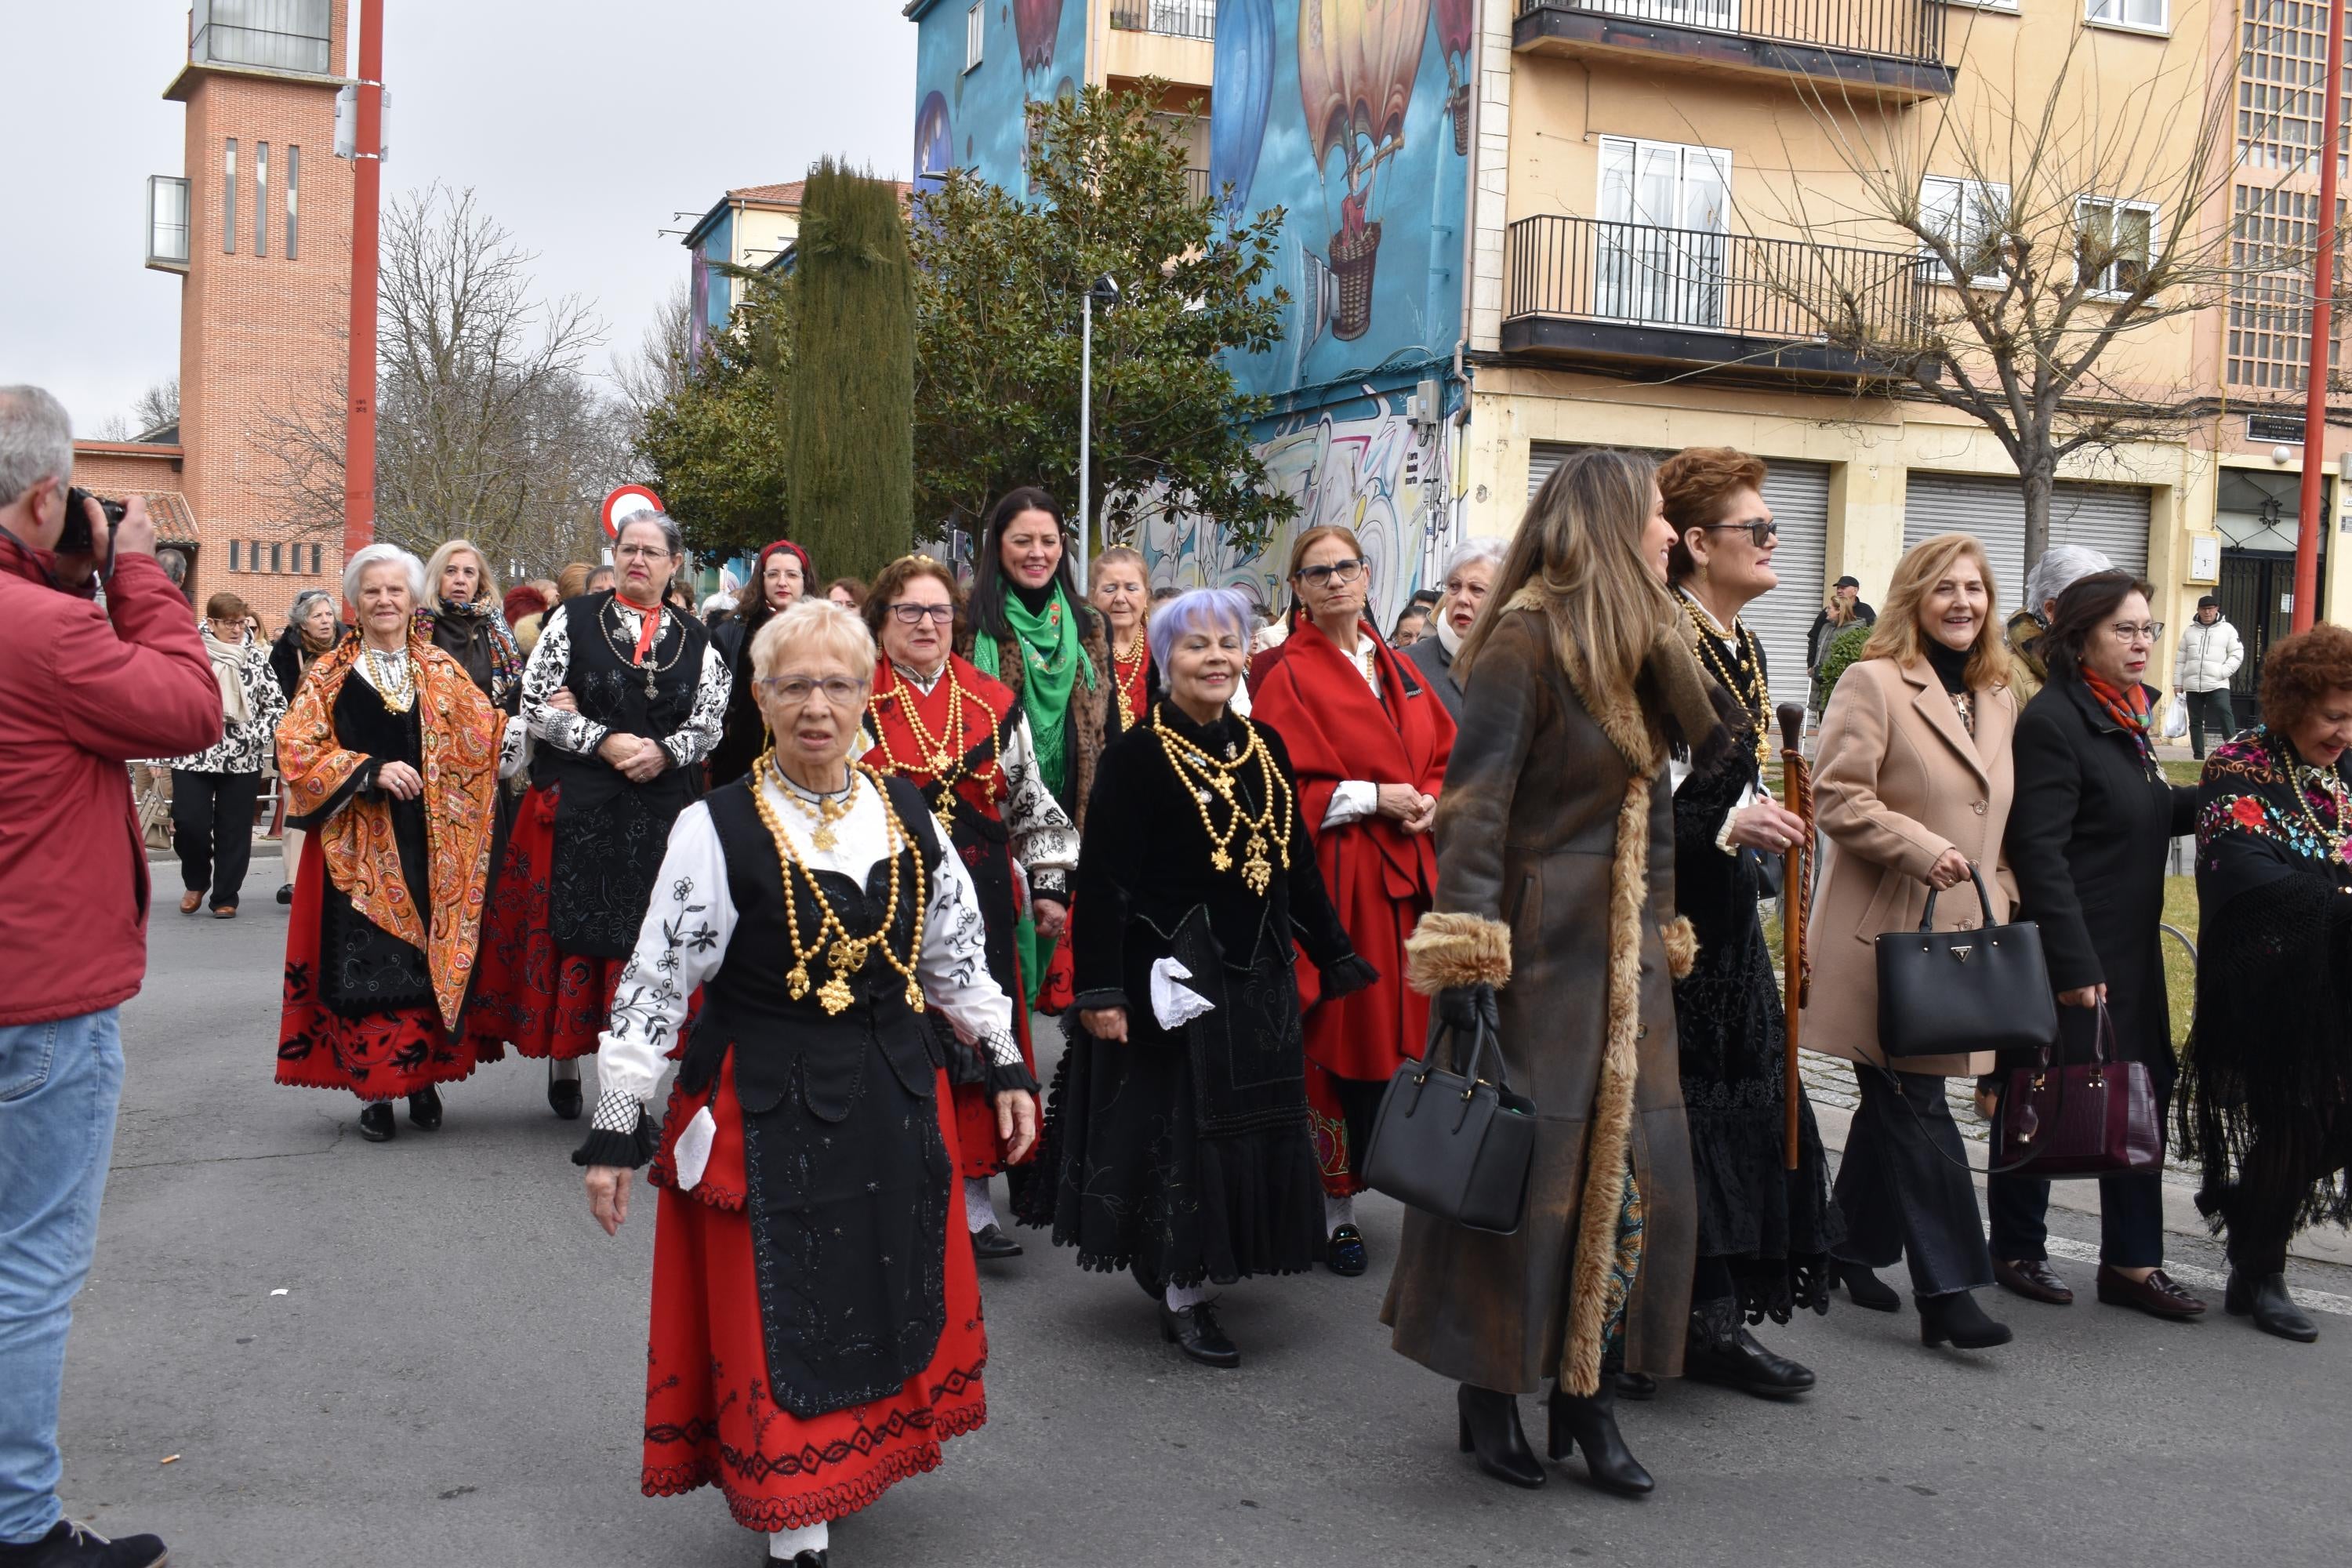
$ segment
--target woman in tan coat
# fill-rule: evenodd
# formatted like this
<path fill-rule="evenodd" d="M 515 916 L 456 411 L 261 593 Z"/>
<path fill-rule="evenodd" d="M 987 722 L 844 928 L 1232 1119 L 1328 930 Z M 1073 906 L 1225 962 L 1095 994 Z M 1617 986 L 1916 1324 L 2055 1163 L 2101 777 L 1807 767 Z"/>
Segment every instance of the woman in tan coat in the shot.
<path fill-rule="evenodd" d="M 1675 1043 L 1672 977 L 1687 970 L 1695 943 L 1674 910 L 1674 816 L 1664 769 L 1670 747 L 1687 737 L 1710 759 L 1735 744 L 1719 716 L 1732 705 L 1701 673 L 1664 585 L 1666 552 L 1674 541 L 1647 458 L 1595 448 L 1570 457 L 1537 496 L 1453 668 L 1467 673 L 1459 729 L 1435 823 L 1440 876 L 1433 906 L 1407 944 L 1408 979 L 1457 1031 L 1493 1018 L 1510 1087 L 1533 1100 L 1539 1121 L 1524 1219 L 1511 1236 L 1475 1231 L 1410 1208 L 1383 1315 L 1398 1351 L 1457 1384 L 1461 1444 L 1490 1476 L 1531 1488 L 1547 1479 L 1521 1434 L 1517 1398 L 1552 1380 L 1549 1453 L 1558 1459 L 1581 1443 L 1593 1482 L 1622 1493 L 1647 1492 L 1653 1481 L 1626 1449 L 1613 1419 L 1615 1371 L 1678 1375 L 1688 1321 L 1697 1220 Z"/>
<path fill-rule="evenodd" d="M 1878 1047 L 1875 938 L 1918 926 L 1932 888 L 1937 930 L 1969 929 L 2005 921 L 2013 896 L 1999 858 L 2013 787 L 2011 740 L 2017 715 L 2000 626 L 1993 616 L 1994 584 L 1980 543 L 1970 535 L 1945 534 L 1919 543 L 1899 562 L 1885 607 L 1861 658 L 1841 677 L 1823 714 L 1813 779 L 1818 826 L 1827 840 L 1819 894 L 1807 931 L 1813 968 L 1801 1026 L 1804 1047 L 1853 1061 L 1861 1095 L 1833 1194 L 1848 1232 L 1832 1263 L 1856 1306 L 1895 1311 L 1900 1297 L 1871 1272 L 1907 1255 L 1925 1344 L 1985 1348 L 2008 1342 L 2011 1331 L 1983 1314 L 1969 1292 L 1994 1279 L 1964 1145 L 1946 1103 L 1946 1077 L 1990 1071 L 1990 1056 L 1886 1058 Z M 1969 878 L 1971 865 L 1984 874 L 1994 909 L 1985 911 Z"/>

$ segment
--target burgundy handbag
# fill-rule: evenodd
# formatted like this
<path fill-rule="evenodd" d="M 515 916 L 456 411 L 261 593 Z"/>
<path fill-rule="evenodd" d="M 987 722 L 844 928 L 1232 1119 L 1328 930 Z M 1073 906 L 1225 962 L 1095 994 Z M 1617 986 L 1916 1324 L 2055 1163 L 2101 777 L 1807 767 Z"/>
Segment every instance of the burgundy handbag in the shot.
<path fill-rule="evenodd" d="M 1998 1141 L 1991 1163 L 1996 1173 L 2042 1179 L 2064 1179 L 2157 1172 L 2163 1163 L 2162 1129 L 2151 1079 L 2144 1063 L 2117 1060 L 2114 1026 L 2105 1000 L 2097 1004 L 2093 1060 L 2083 1064 L 2053 1063 L 2053 1047 L 2041 1047 L 2035 1067 L 2011 1069 L 2004 1085 L 1995 1124 Z"/>

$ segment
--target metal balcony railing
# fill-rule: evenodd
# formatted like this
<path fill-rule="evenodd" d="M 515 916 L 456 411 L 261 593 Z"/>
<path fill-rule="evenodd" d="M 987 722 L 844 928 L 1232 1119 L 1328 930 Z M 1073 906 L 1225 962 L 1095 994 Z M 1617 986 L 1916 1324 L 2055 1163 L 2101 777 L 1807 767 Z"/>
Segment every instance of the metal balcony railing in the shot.
<path fill-rule="evenodd" d="M 323 75 L 331 74 L 331 0 L 193 0 L 190 58 L 198 63 L 254 67 Z"/>
<path fill-rule="evenodd" d="M 1145 32 L 1203 40 L 1214 39 L 1216 0 L 1113 0 L 1110 16 L 1113 29 Z"/>
<path fill-rule="evenodd" d="M 1195 203 L 1205 203 L 1213 195 L 1210 171 L 1202 168 L 1187 168 L 1185 172 L 1187 193 L 1190 199 Z"/>
<path fill-rule="evenodd" d="M 146 265 L 185 268 L 190 260 L 190 235 L 189 183 L 184 177 L 156 175 L 148 178 Z"/>
<path fill-rule="evenodd" d="M 1549 11 L 1582 13 L 1723 33 L 1769 42 L 1821 47 L 1931 65 L 1943 65 L 1945 0 L 1518 0 L 1518 15 L 1525 16 Z"/>
<path fill-rule="evenodd" d="M 1927 286 L 1916 254 L 1805 243 L 1563 216 L 1543 216 L 1515 222 L 1507 233 L 1505 320 L 1562 319 L 1715 333 L 1740 339 L 1826 342 L 1825 322 L 1851 323 L 1841 335 L 1883 343 L 1914 342 L 1921 335 Z"/>

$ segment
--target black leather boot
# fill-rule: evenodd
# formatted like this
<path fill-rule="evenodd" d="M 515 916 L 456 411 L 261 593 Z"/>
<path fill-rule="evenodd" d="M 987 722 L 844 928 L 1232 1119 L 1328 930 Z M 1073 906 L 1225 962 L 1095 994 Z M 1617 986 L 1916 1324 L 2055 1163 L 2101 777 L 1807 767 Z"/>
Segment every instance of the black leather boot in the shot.
<path fill-rule="evenodd" d="M 1685 1369 L 1687 1377 L 1731 1387 L 1764 1398 L 1786 1399 L 1801 1395 L 1815 1385 L 1815 1375 L 1809 1368 L 1766 1350 L 1747 1329 L 1737 1300 L 1723 1298 L 1700 1303 L 1693 1310 L 1686 1344 Z"/>
<path fill-rule="evenodd" d="M 1867 1310 L 1887 1312 L 1898 1311 L 1902 1300 L 1898 1292 L 1880 1280 L 1873 1270 L 1865 1266 L 1832 1257 L 1830 1266 L 1834 1278 L 1842 1284 L 1854 1306 Z"/>
<path fill-rule="evenodd" d="M 423 1131 L 437 1131 L 443 1123 L 443 1106 L 436 1088 L 429 1086 L 422 1090 L 408 1097 L 409 1118 L 413 1125 Z"/>
<path fill-rule="evenodd" d="M 363 1138 L 371 1142 L 381 1142 L 392 1140 L 397 1134 L 392 1104 L 388 1101 L 375 1101 L 364 1105 L 359 1118 L 359 1128 Z"/>
<path fill-rule="evenodd" d="M 2008 1343 L 2014 1336 L 2007 1326 L 1990 1318 L 1975 1301 L 1970 1291 L 1963 1290 L 1942 1295 L 1914 1298 L 1920 1316 L 1922 1344 L 1933 1347 L 1948 1342 L 1959 1349 L 1987 1349 Z"/>
<path fill-rule="evenodd" d="M 1614 1380 L 1605 1373 L 1601 1381 L 1601 1393 L 1591 1397 L 1570 1395 L 1556 1385 L 1550 1396 L 1548 1452 L 1554 1460 L 1566 1459 L 1579 1444 L 1583 1447 L 1589 1479 L 1598 1487 L 1623 1496 L 1644 1496 L 1655 1489 L 1653 1478 L 1629 1451 L 1614 1418 Z"/>
<path fill-rule="evenodd" d="M 2297 1342 L 2314 1342 L 2318 1337 L 2317 1326 L 2291 1299 L 2282 1271 L 2257 1275 L 2242 1271 L 2233 1265 L 2227 1279 L 2224 1306 L 2229 1314 L 2252 1317 L 2255 1326 L 2268 1333 Z"/>
<path fill-rule="evenodd" d="M 1516 1395 L 1464 1384 L 1457 1388 L 1458 1437 L 1461 1451 L 1475 1453 L 1477 1467 L 1486 1474 L 1516 1486 L 1531 1489 L 1544 1485 L 1549 1478 L 1527 1444 Z"/>

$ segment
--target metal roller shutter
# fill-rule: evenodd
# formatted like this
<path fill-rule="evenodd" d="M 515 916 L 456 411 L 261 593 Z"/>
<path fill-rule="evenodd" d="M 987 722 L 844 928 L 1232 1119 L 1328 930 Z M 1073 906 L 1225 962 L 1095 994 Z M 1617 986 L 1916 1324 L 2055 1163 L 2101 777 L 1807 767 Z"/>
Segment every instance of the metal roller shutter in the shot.
<path fill-rule="evenodd" d="M 2021 482 L 2013 477 L 1942 474 L 1914 469 L 1908 475 L 1903 545 L 1906 551 L 1927 539 L 1946 532 L 1969 532 L 1983 542 L 1995 578 L 1998 613 L 2004 618 L 2022 603 L 2024 520 Z M 2052 515 L 2051 542 L 2082 544 L 2103 552 L 2120 568 L 2143 574 L 2147 567 L 2150 492 L 2141 487 L 2060 482 L 2054 489 Z"/>
<path fill-rule="evenodd" d="M 1762 493 L 1780 525 L 1780 541 L 1773 562 L 1780 584 L 1748 606 L 1742 616 L 1763 644 L 1775 703 L 1804 703 L 1809 698 L 1806 639 L 1825 592 L 1826 530 L 1831 470 L 1828 465 L 1767 458 L 1768 477 Z M 1579 449 L 1573 444 L 1532 443 L 1529 468 L 1529 500 L 1569 453 Z"/>

